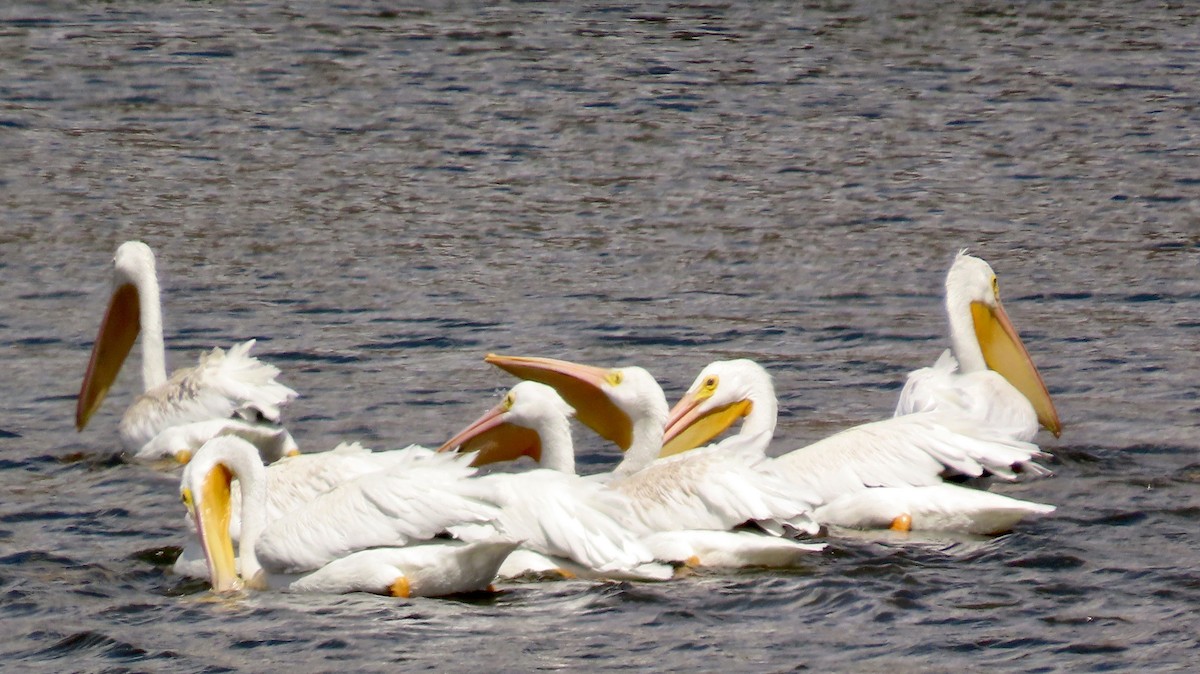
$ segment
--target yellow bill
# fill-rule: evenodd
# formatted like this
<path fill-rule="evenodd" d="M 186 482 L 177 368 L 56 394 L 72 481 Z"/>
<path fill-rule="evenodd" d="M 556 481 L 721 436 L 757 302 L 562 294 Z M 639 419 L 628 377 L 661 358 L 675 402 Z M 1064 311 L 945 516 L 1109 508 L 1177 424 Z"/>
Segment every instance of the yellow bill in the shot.
<path fill-rule="evenodd" d="M 1034 407 L 1040 424 L 1057 437 L 1062 431 L 1057 412 L 1044 383 L 1037 369 L 998 299 L 994 308 L 982 302 L 971 302 L 971 311 L 977 339 L 988 367 L 1001 375 L 1026 397 Z"/>
<path fill-rule="evenodd" d="M 128 283 L 117 288 L 113 293 L 91 353 L 89 362 L 77 401 L 76 428 L 82 430 L 92 415 L 99 407 L 117 375 L 140 331 L 139 297 L 136 288 Z"/>
<path fill-rule="evenodd" d="M 660 457 L 665 457 L 684 452 L 707 444 L 750 412 L 752 404 L 749 400 L 742 400 L 705 411 L 699 404 L 708 396 L 688 394 L 678 402 L 669 414 Z"/>
<path fill-rule="evenodd" d="M 498 462 L 515 460 L 523 456 L 529 456 L 536 461 L 541 460 L 541 440 L 539 435 L 533 430 L 505 422 L 503 415 L 511 406 L 510 398 L 506 398 L 504 402 L 493 408 L 438 448 L 438 452 L 449 451 L 457 447 L 460 452 L 479 452 L 471 465 L 477 466 Z"/>
<path fill-rule="evenodd" d="M 484 360 L 520 378 L 539 382 L 554 388 L 565 401 L 575 409 L 577 419 L 592 429 L 602 437 L 615 443 L 623 450 L 627 450 L 632 443 L 633 425 L 628 415 L 617 406 L 605 391 L 605 385 L 612 386 L 619 385 L 622 372 L 549 358 L 505 356 L 490 354 Z"/>
<path fill-rule="evenodd" d="M 204 478 L 199 503 L 189 509 L 193 511 L 202 546 L 208 563 L 213 591 L 220 593 L 240 590 L 243 586 L 236 569 L 233 545 L 229 532 L 231 513 L 230 488 L 233 474 L 224 466 L 218 463 Z M 186 504 L 190 492 L 185 492 L 184 500 Z"/>

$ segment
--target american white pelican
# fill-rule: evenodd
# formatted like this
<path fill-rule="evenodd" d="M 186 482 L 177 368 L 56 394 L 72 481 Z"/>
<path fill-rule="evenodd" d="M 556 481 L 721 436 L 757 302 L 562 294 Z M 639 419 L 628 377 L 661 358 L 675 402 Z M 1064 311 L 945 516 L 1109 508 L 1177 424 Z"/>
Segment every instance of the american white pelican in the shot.
<path fill-rule="evenodd" d="M 760 464 L 761 468 L 819 497 L 814 517 L 823 524 L 874 529 L 881 525 L 902 529 L 945 530 L 975 533 L 997 533 L 1011 529 L 1023 516 L 1048 513 L 1055 508 L 942 482 L 944 471 L 977 478 L 987 472 L 1011 481 L 1019 473 L 1041 475 L 1049 472 L 1034 461 L 1045 456 L 1037 447 L 970 419 L 935 411 L 908 415 L 860 425 Z M 740 434 L 773 435 L 777 419 L 777 402 L 769 374 L 755 362 L 746 359 L 710 363 L 670 412 L 663 453 L 679 453 L 714 437 L 743 418 Z"/>
<path fill-rule="evenodd" d="M 945 283 L 945 308 L 949 323 L 951 347 L 932 367 L 919 369 L 910 374 L 897 405 L 896 416 L 935 409 L 982 421 L 991 427 L 1007 429 L 1014 437 L 1029 441 L 1036 435 L 1039 423 L 1057 437 L 1061 432 L 1061 423 L 1043 381 L 1001 303 L 997 277 L 987 262 L 963 251 L 958 254 L 947 275 Z"/>
<path fill-rule="evenodd" d="M 549 387 L 533 382 L 523 382 L 512 389 L 501 402 L 446 442 L 438 451 L 457 448 L 464 452 L 475 452 L 475 466 L 529 456 L 545 467 L 522 473 L 496 473 L 474 479 L 476 485 L 486 489 L 487 498 L 502 507 L 498 525 L 510 535 L 523 541 L 521 549 L 507 560 L 499 575 L 504 579 L 544 572 L 589 578 L 664 580 L 673 576 L 673 567 L 656 562 L 655 556 L 628 527 L 625 520 L 630 505 L 623 495 L 575 474 L 569 419 L 575 412 Z M 457 532 L 469 539 L 464 530 Z"/>
<path fill-rule="evenodd" d="M 118 429 L 123 446 L 138 459 L 154 459 L 172 456 L 185 464 L 192 452 L 167 440 L 153 441 L 164 430 L 196 422 L 230 419 L 235 416 L 249 422 L 279 420 L 281 406 L 297 396 L 295 391 L 275 381 L 279 370 L 248 355 L 254 339 L 235 346 L 227 352 L 217 348 L 201 356 L 196 367 L 177 370 L 167 379 L 161 309 L 154 255 L 145 243 L 130 240 L 119 247 L 114 258 L 114 289 L 90 357 L 77 402 L 76 428 L 82 430 L 109 390 L 140 331 L 142 342 L 142 375 L 144 391 L 124 413 Z M 183 434 L 195 436 L 201 430 L 195 427 Z"/>
<path fill-rule="evenodd" d="M 419 464 L 430 455 L 430 450 L 414 445 L 403 449 L 387 451 L 370 451 L 357 442 L 340 444 L 330 451 L 290 455 L 265 467 L 266 492 L 265 509 L 267 522 L 275 521 L 338 486 L 369 474 L 391 469 L 402 470 L 411 462 Z M 172 569 L 177 575 L 208 579 L 208 569 L 199 538 L 188 542 Z M 234 435 L 255 445 L 263 457 L 272 453 L 271 443 L 284 444 L 290 437 L 284 429 L 276 429 L 276 438 L 256 426 L 253 431 L 262 434 L 257 437 L 248 431 L 227 431 L 221 435 Z M 238 543 L 241 535 L 241 489 L 231 492 L 231 512 L 230 533 L 232 542 Z"/>
<path fill-rule="evenodd" d="M 455 525 L 488 523 L 499 514 L 495 506 L 464 492 L 465 478 L 475 472 L 462 460 L 449 459 L 424 450 L 408 457 L 403 469 L 378 471 L 339 485 L 272 520 L 267 509 L 269 480 L 256 448 L 236 436 L 219 436 L 204 444 L 184 470 L 179 492 L 199 535 L 214 592 L 235 591 L 245 586 L 293 591 L 346 592 L 361 591 L 398 596 L 437 596 L 487 589 L 506 556 L 518 545 L 502 538 L 472 543 L 434 539 Z M 237 479 L 242 503 L 239 515 L 241 535 L 238 547 L 240 574 L 236 566 L 230 526 L 234 511 L 230 488 Z"/>
<path fill-rule="evenodd" d="M 774 533 L 783 533 L 785 524 L 811 534 L 818 529 L 810 517 L 811 503 L 785 483 L 753 469 L 754 455 L 762 460 L 761 438 L 733 438 L 726 444 L 666 459 L 657 460 L 667 408 L 664 394 L 652 376 L 641 367 L 603 369 L 551 359 L 489 355 L 486 360 L 517 376 L 549 385 L 575 410 L 578 419 L 627 451 L 624 458 L 605 483 L 629 504 L 622 523 L 641 537 L 660 559 L 702 566 L 738 566 L 794 563 L 800 554 L 824 548 L 781 538 L 765 539 L 762 534 L 729 531 L 751 521 Z M 463 443 L 487 453 L 482 460 L 512 458 L 513 454 L 530 454 L 562 470 L 573 469 L 573 448 L 563 403 L 521 406 L 516 403 L 547 397 L 523 395 L 530 387 L 506 398 L 489 422 L 488 415 L 446 445 Z M 530 436 L 506 431 L 508 446 L 483 432 L 514 424 L 534 431 L 538 439 L 535 445 Z"/>

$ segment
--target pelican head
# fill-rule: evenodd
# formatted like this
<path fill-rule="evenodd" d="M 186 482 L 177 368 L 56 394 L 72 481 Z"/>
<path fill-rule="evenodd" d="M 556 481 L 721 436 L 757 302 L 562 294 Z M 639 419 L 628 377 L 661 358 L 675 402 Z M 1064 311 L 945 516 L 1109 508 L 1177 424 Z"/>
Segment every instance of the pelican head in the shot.
<path fill-rule="evenodd" d="M 526 455 L 539 462 L 543 461 L 544 438 L 565 436 L 567 443 L 566 449 L 571 451 L 569 421 L 575 411 L 550 387 L 534 381 L 523 381 L 514 386 L 505 396 L 503 400 L 441 446 L 438 451 L 449 451 L 457 447 L 462 452 L 478 452 L 472 465 L 483 465 L 496 462 L 514 460 Z M 546 457 L 548 462 L 568 461 L 570 465 L 554 466 L 565 472 L 574 472 L 573 455 L 565 457 Z"/>
<path fill-rule="evenodd" d="M 946 307 L 950 322 L 953 350 L 963 372 L 983 371 L 986 367 L 1000 374 L 1030 401 L 1042 426 L 1057 436 L 1061 433 L 1061 423 L 1041 376 L 1013 326 L 1001 302 L 997 277 L 988 263 L 963 251 L 957 256 L 946 278 Z"/>
<path fill-rule="evenodd" d="M 748 417 L 753 413 L 764 418 L 764 423 L 773 428 L 775 421 L 775 393 L 769 374 L 757 363 L 748 359 L 710 362 L 701 372 L 684 395 L 669 412 L 660 456 L 669 456 L 706 444 L 739 420 Z"/>
<path fill-rule="evenodd" d="M 76 428 L 82 430 L 92 415 L 99 407 L 117 375 L 141 329 L 143 303 L 151 304 L 157 309 L 158 303 L 155 259 L 150 247 L 139 241 L 124 242 L 118 249 L 114 257 L 113 291 L 90 356 L 89 362 L 77 401 Z"/>
<path fill-rule="evenodd" d="M 196 527 L 209 569 L 213 590 L 223 592 L 241 589 L 241 579 L 234 563 L 233 538 L 229 536 L 229 520 L 233 515 L 233 505 L 230 499 L 230 488 L 233 484 L 233 471 L 228 466 L 229 452 L 227 438 L 222 437 L 205 444 L 185 469 L 179 487 L 179 497 Z"/>
<path fill-rule="evenodd" d="M 654 428 L 657 436 L 652 441 L 659 443 L 668 410 L 662 389 L 650 373 L 639 367 L 603 368 L 547 358 L 506 356 L 490 354 L 484 360 L 521 378 L 535 381 L 551 386 L 575 411 L 578 419 L 603 437 L 615 443 L 623 450 L 630 450 L 640 427 Z"/>
<path fill-rule="evenodd" d="M 208 566 L 212 587 L 215 592 L 239 591 L 244 585 L 237 572 L 233 544 L 230 532 L 230 522 L 232 513 L 231 490 L 232 481 L 253 469 L 248 464 L 257 460 L 257 451 L 243 439 L 231 435 L 221 435 L 205 443 L 186 466 L 181 479 L 180 492 L 181 499 L 198 533 Z"/>

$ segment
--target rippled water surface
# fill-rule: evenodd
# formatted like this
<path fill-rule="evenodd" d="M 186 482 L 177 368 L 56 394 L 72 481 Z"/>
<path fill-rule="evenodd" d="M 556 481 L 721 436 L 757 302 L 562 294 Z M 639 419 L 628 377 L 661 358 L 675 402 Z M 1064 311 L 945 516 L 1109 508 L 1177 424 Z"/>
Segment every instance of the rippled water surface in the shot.
<path fill-rule="evenodd" d="M 504 4 L 13 2 L 0 7 L 0 348 L 5 366 L 0 425 L 0 658 L 21 670 L 385 670 L 686 669 L 705 671 L 962 671 L 971 664 L 1017 671 L 1192 670 L 1200 653 L 1200 458 L 1200 366 L 1200 20 L 1190 3 L 509 3 Z M 674 400 L 710 359 L 756 357 L 775 374 L 782 414 L 774 448 L 780 452 L 890 412 L 906 371 L 931 363 L 945 345 L 940 282 L 956 250 L 969 246 L 998 270 L 1008 310 L 1043 372 L 1066 425 L 1062 439 L 1041 436 L 1056 476 L 997 489 L 1060 507 L 1054 515 L 992 540 L 837 538 L 805 568 L 783 573 L 705 574 L 662 585 L 564 583 L 502 586 L 496 596 L 459 601 L 267 594 L 222 600 L 165 572 L 164 564 L 185 533 L 175 474 L 123 462 L 117 454 L 116 422 L 141 381 L 130 366 L 84 433 L 72 430 L 74 398 L 107 296 L 112 252 L 125 239 L 142 238 L 158 250 L 171 366 L 189 364 L 200 350 L 250 338 L 301 395 L 287 419 L 302 447 L 317 452 L 348 438 L 379 448 L 438 442 L 481 413 L 513 380 L 481 362 L 488 350 L 649 367 Z M 577 429 L 584 470 L 601 470 L 616 461 L 615 451 Z"/>

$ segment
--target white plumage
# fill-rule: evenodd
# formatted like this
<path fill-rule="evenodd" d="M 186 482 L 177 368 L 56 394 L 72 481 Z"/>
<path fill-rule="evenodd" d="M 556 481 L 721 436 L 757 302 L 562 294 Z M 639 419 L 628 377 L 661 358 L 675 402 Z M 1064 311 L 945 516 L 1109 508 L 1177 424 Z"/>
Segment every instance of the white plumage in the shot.
<path fill-rule="evenodd" d="M 1035 446 L 972 420 L 936 411 L 913 414 L 860 425 L 759 464 L 759 469 L 777 476 L 816 499 L 815 517 L 819 522 L 867 528 L 891 525 L 897 516 L 911 514 L 911 528 L 946 528 L 976 532 L 1000 521 L 1009 526 L 1017 521 L 1005 513 L 1041 514 L 1053 510 L 1052 506 L 959 493 L 976 491 L 944 483 L 941 476 L 945 471 L 975 478 L 989 473 L 1011 481 L 1020 474 L 1044 475 L 1050 472 L 1035 461 L 1046 456 Z M 705 368 L 669 415 L 665 451 L 687 452 L 688 444 L 715 436 L 743 417 L 740 435 L 773 435 L 777 405 L 768 373 L 754 361 L 744 360 L 714 362 Z M 906 509 L 951 513 L 955 516 L 918 517 Z M 907 489 L 916 487 L 938 487 L 925 491 Z M 883 519 L 884 512 L 895 512 L 892 518 Z"/>
<path fill-rule="evenodd" d="M 574 412 L 550 388 L 528 381 L 510 391 L 502 401 L 443 445 L 443 451 L 462 445 L 469 451 L 478 450 L 477 464 L 488 463 L 529 454 L 551 468 L 542 468 L 522 473 L 496 473 L 475 479 L 472 486 L 502 508 L 498 523 L 508 534 L 523 541 L 519 554 L 512 556 L 501 570 L 501 578 L 552 572 L 595 578 L 666 580 L 674 574 L 671 566 L 655 563 L 655 558 L 626 523 L 632 505 L 624 496 L 600 483 L 575 475 L 568 417 Z M 470 527 L 456 530 L 456 534 L 468 540 L 492 534 L 489 530 Z"/>
<path fill-rule="evenodd" d="M 908 518 L 910 530 L 954 532 L 984 535 L 1010 531 L 1024 518 L 1054 512 L 1055 506 L 1020 500 L 999 494 L 952 484 L 943 483 L 925 486 L 882 487 L 847 493 L 818 508 L 815 516 L 824 524 L 861 529 L 891 528 L 897 519 Z"/>
<path fill-rule="evenodd" d="M 942 483 L 941 474 L 946 471 L 970 477 L 982 477 L 986 471 L 1006 479 L 1016 479 L 1015 465 L 1025 474 L 1044 475 L 1050 472 L 1033 460 L 1045 456 L 1036 446 L 1021 442 L 953 418 L 940 418 L 936 413 L 924 413 L 863 424 L 779 456 L 765 465 L 764 469 L 816 492 L 823 504 L 850 491 L 873 487 L 919 486 Z"/>
<path fill-rule="evenodd" d="M 166 428 L 138 450 L 138 456 L 142 458 L 175 457 L 183 464 L 208 440 L 219 435 L 237 435 L 255 446 L 265 462 L 272 463 L 282 458 L 300 454 L 299 448 L 289 432 L 281 426 L 250 422 L 240 419 L 232 418 L 193 422 Z"/>
<path fill-rule="evenodd" d="M 487 589 L 497 574 L 499 563 L 507 559 L 516 546 L 513 542 L 501 539 L 468 543 L 457 541 L 433 541 L 400 548 L 389 547 L 364 550 L 333 561 L 315 571 L 293 577 L 271 575 L 266 578 L 267 588 L 285 591 L 336 594 L 363 592 L 401 596 L 437 597 Z"/>
<path fill-rule="evenodd" d="M 637 472 L 614 478 L 611 484 L 613 488 L 629 497 L 635 505 L 630 514 L 645 530 L 659 532 L 699 529 L 704 530 L 726 531 L 747 522 L 754 522 L 774 533 L 783 533 L 783 523 L 807 534 L 817 533 L 817 527 L 810 515 L 818 500 L 815 493 L 800 489 L 767 475 L 760 468 L 764 460 L 763 449 L 771 436 L 762 434 L 755 436 L 733 436 L 719 443 L 674 456 L 657 459 Z"/>
<path fill-rule="evenodd" d="M 784 568 L 800 566 L 812 562 L 812 553 L 824 550 L 826 546 L 822 543 L 802 543 L 789 538 L 769 536 L 749 530 L 726 531 L 693 529 L 689 530 L 655 532 L 647 535 L 643 541 L 659 559 L 681 560 L 691 566 L 711 568 L 734 568 L 751 567 Z"/>
<path fill-rule="evenodd" d="M 253 446 L 234 436 L 220 436 L 206 443 L 184 470 L 180 492 L 197 529 L 214 590 L 221 592 L 239 589 L 243 584 L 234 565 L 233 543 L 228 530 L 234 507 L 229 492 L 236 477 L 242 497 L 239 551 L 240 575 L 251 586 L 303 591 L 364 591 L 405 596 L 432 596 L 485 589 L 516 542 L 502 538 L 468 544 L 433 539 L 455 525 L 493 522 L 499 513 L 495 505 L 481 500 L 467 490 L 470 457 L 445 457 L 419 448 L 388 468 L 342 483 L 271 520 L 267 513 L 268 475 Z"/>
<path fill-rule="evenodd" d="M 414 445 L 398 450 L 376 452 L 365 448 L 358 442 L 340 444 L 331 451 L 292 455 L 264 467 L 262 471 L 266 493 L 262 508 L 266 522 L 273 522 L 297 510 L 338 486 L 368 475 L 391 469 L 402 471 L 409 465 L 419 465 L 433 458 L 433 451 Z M 209 572 L 198 538 L 188 542 L 173 568 L 175 574 L 208 579 Z M 229 532 L 233 543 L 240 543 L 242 526 L 242 488 L 233 488 L 230 494 L 230 517 Z M 474 474 L 464 465 L 450 463 L 443 467 L 458 471 L 457 478 Z M 239 437 L 258 446 L 259 453 L 263 455 L 263 446 L 242 432 L 224 434 Z"/>
<path fill-rule="evenodd" d="M 153 440 L 165 430 L 194 423 L 235 418 L 248 423 L 262 421 L 277 423 L 280 419 L 280 407 L 297 396 L 295 391 L 275 381 L 279 369 L 248 355 L 256 340 L 248 340 L 225 351 L 218 347 L 201 356 L 196 367 L 178 369 L 162 384 L 149 388 L 135 400 L 123 415 L 118 430 L 124 447 L 139 459 L 163 458 L 152 454 Z"/>
<path fill-rule="evenodd" d="M 675 542 L 684 538 L 687 530 L 726 531 L 750 521 L 760 521 L 775 532 L 782 532 L 784 522 L 802 530 L 816 530 L 808 515 L 811 506 L 793 493 L 785 493 L 786 484 L 757 472 L 740 459 L 754 447 L 705 450 L 689 456 L 655 461 L 653 446 L 661 436 L 666 407 L 665 397 L 650 375 L 639 368 L 605 371 L 548 359 L 530 359 L 489 356 L 489 361 L 530 380 L 542 376 L 572 391 L 572 382 L 585 383 L 589 388 L 576 396 L 602 395 L 621 413 L 616 416 L 630 424 L 630 429 L 609 429 L 616 435 L 627 435 L 632 444 L 622 464 L 610 475 L 585 478 L 603 484 L 626 503 L 620 523 L 646 542 L 656 540 L 657 552 L 679 554 L 692 548 L 678 544 L 668 547 L 652 536 L 657 533 L 673 531 Z M 517 424 L 534 431 L 541 439 L 536 456 L 548 464 L 573 467 L 573 447 L 566 419 L 570 409 L 553 390 L 531 381 L 517 384 L 494 413 L 496 424 Z M 754 565 L 763 563 L 764 557 L 739 557 L 739 551 L 762 548 L 748 545 L 749 537 L 707 537 L 711 542 L 681 557 L 657 557 L 665 561 L 698 565 Z M 476 448 L 466 430 L 443 446 Z M 774 547 L 809 552 L 814 548 L 788 540 Z M 481 461 L 512 458 L 512 454 L 497 449 L 495 458 L 481 453 Z M 597 380 L 612 381 L 619 392 L 604 390 Z M 606 422 L 588 413 L 582 416 L 603 427 Z M 565 373 L 573 379 L 561 380 L 554 375 Z M 717 553 L 720 542 L 730 546 Z M 747 439 L 737 439 L 736 444 L 747 444 Z M 480 434 L 478 421 L 473 427 Z"/>
<path fill-rule="evenodd" d="M 521 549 L 541 556 L 541 563 L 532 567 L 513 566 L 501 569 L 501 577 L 516 577 L 547 570 L 553 570 L 584 578 L 640 580 L 667 580 L 673 576 L 673 568 L 667 564 L 657 563 L 653 554 L 623 523 L 629 503 L 619 495 L 600 484 L 547 469 L 538 469 L 522 473 L 497 473 L 472 480 L 471 490 L 497 505 L 501 511 L 496 520 L 496 532 L 483 532 L 484 538 L 493 537 L 500 531 L 521 542 Z M 476 540 L 482 532 L 453 531 L 464 540 Z M 553 564 L 553 569 L 544 568 L 546 564 Z"/>
<path fill-rule="evenodd" d="M 332 450 L 291 456 L 265 467 L 267 494 L 265 504 L 268 521 L 273 521 L 297 509 L 336 487 L 364 476 L 392 469 L 403 471 L 407 465 L 420 465 L 428 460 L 433 460 L 431 450 L 415 445 L 398 450 L 374 451 L 365 448 L 358 442 L 341 443 Z M 232 504 L 235 516 L 232 531 L 236 541 L 240 535 L 236 516 L 241 506 L 241 490 L 232 493 Z M 443 468 L 459 471 L 458 478 L 474 474 L 464 466 L 449 464 Z"/>
<path fill-rule="evenodd" d="M 1057 436 L 1061 430 L 1061 423 L 1041 377 L 1012 325 L 1000 301 L 997 277 L 987 262 L 961 251 L 946 276 L 945 309 L 949 324 L 951 349 L 943 353 L 932 367 L 918 369 L 910 374 L 898 400 L 895 415 L 937 410 L 950 415 L 978 421 L 1021 440 L 1032 440 L 1041 424 Z"/>
<path fill-rule="evenodd" d="M 225 351 L 219 348 L 201 356 L 196 367 L 180 369 L 167 378 L 159 289 L 153 253 L 143 242 L 131 241 L 120 245 L 114 258 L 114 291 L 93 348 L 79 395 L 76 413 L 76 426 L 81 431 L 105 397 L 140 332 L 141 336 L 143 393 L 138 396 L 122 417 L 118 430 L 124 448 L 139 459 L 154 459 L 172 456 L 186 463 L 203 428 L 196 426 L 159 438 L 166 430 L 195 423 L 238 418 L 248 423 L 279 422 L 280 407 L 297 396 L 296 392 L 274 380 L 280 371 L 248 354 L 256 341 L 250 340 Z"/>
<path fill-rule="evenodd" d="M 379 547 L 398 547 L 429 540 L 458 524 L 496 521 L 500 514 L 495 504 L 479 499 L 474 491 L 467 488 L 466 478 L 475 473 L 465 462 L 453 463 L 445 461 L 443 457 L 430 456 L 420 461 L 368 474 L 342 484 L 294 508 L 265 527 L 255 542 L 254 551 L 263 568 L 273 573 L 293 573 L 310 571 L 360 550 Z M 249 533 L 243 523 L 242 544 L 246 546 Z M 249 504 L 243 502 L 243 522 Z"/>

